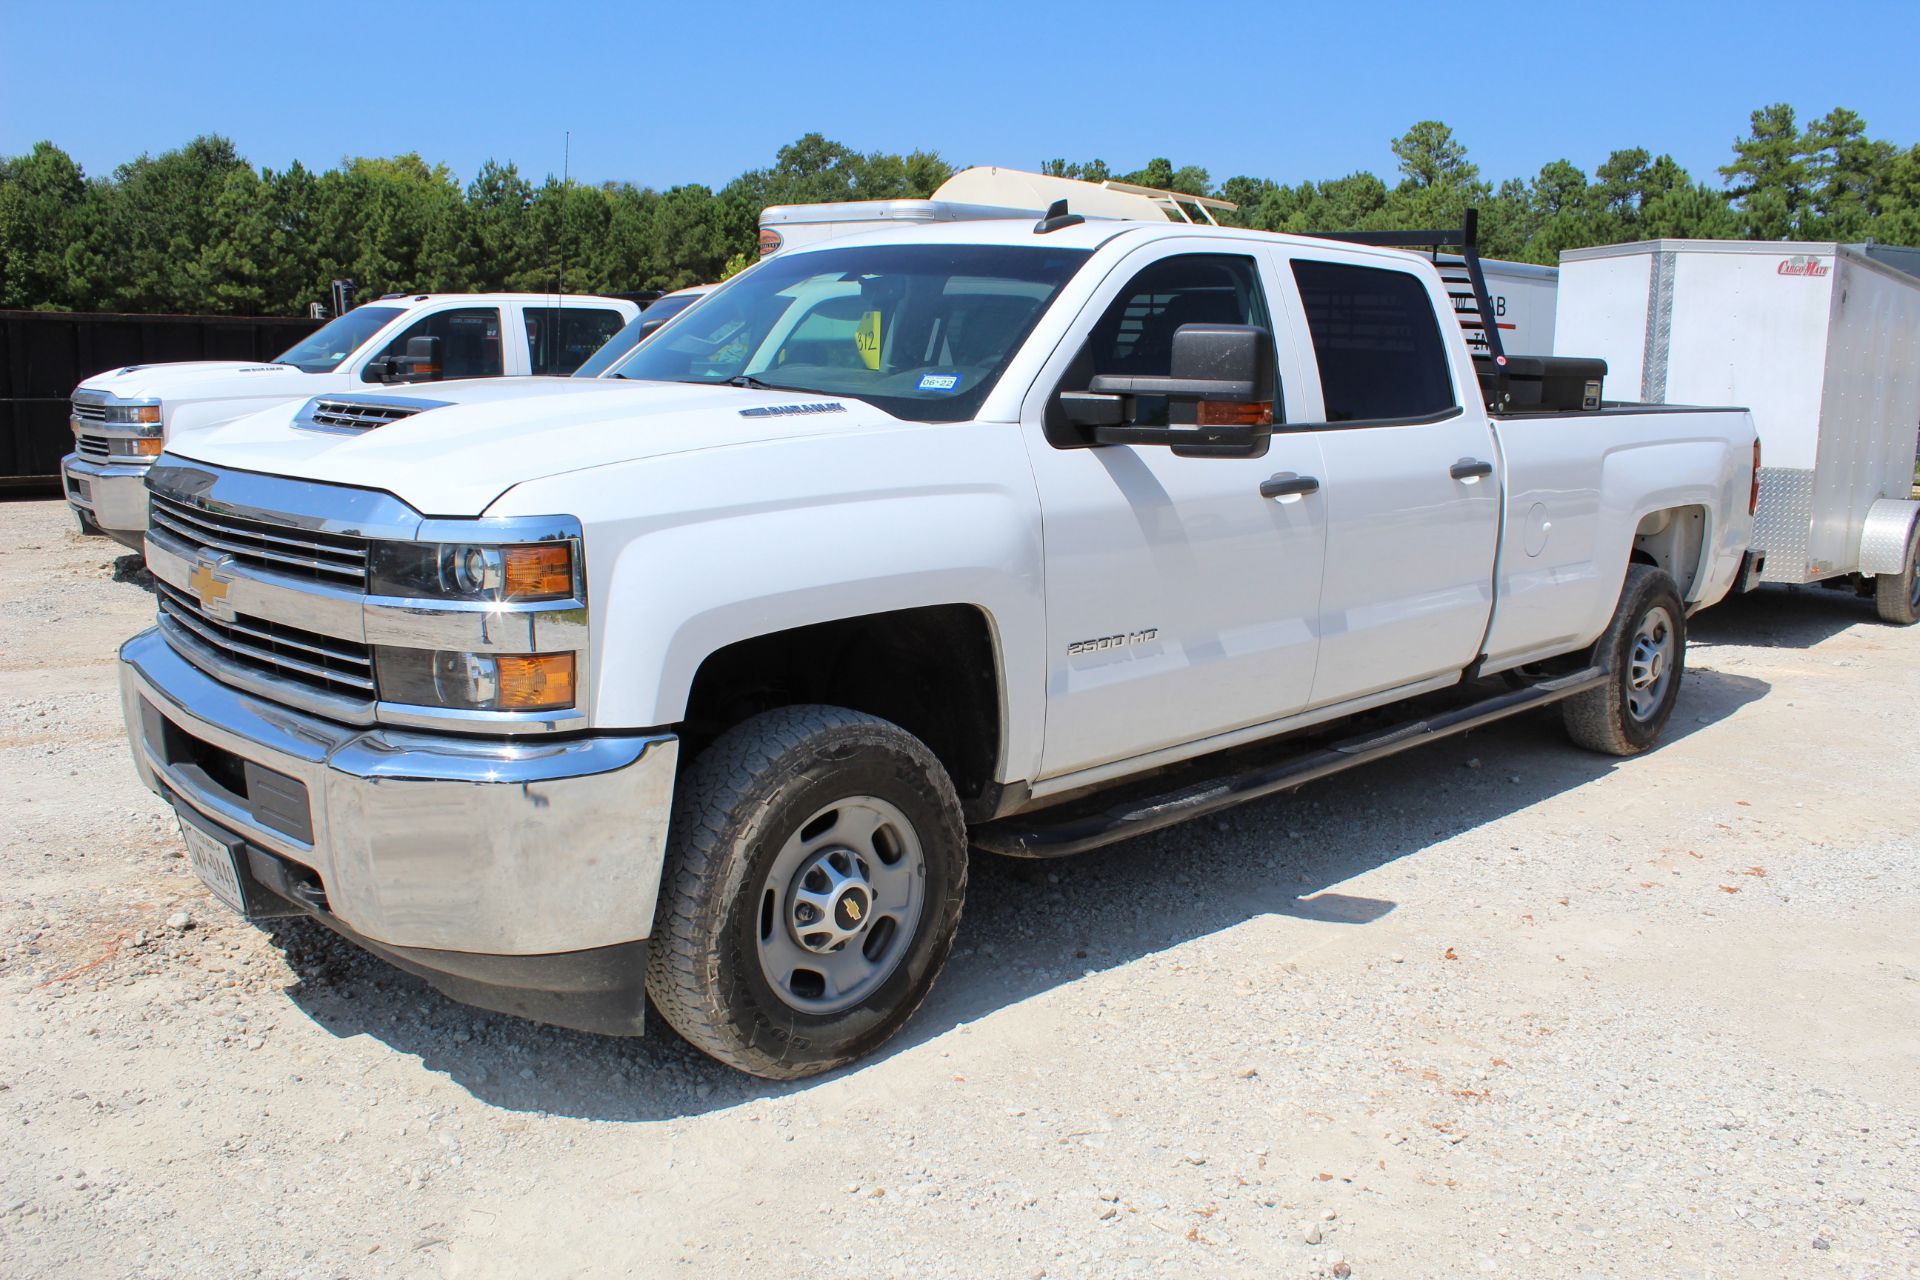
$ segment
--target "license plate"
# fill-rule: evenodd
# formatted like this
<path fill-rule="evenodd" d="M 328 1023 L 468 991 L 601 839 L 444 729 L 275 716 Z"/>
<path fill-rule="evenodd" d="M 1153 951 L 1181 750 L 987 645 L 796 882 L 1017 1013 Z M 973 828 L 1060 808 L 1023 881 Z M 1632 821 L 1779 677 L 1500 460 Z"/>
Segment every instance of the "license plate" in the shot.
<path fill-rule="evenodd" d="M 237 913 L 246 915 L 245 900 L 236 864 L 237 849 L 235 844 L 201 829 L 182 817 L 180 824 L 191 862 L 200 879 L 217 899 Z"/>

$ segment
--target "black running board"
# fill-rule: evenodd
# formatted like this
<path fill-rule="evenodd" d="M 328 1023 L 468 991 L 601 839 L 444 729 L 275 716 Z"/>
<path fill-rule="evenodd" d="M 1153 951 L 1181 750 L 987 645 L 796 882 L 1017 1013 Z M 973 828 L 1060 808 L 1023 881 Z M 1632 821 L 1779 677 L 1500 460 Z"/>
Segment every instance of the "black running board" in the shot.
<path fill-rule="evenodd" d="M 1602 668 L 1590 667 L 1513 690 L 1502 692 L 1475 703 L 1231 775 L 1194 783 L 1164 794 L 1125 802 L 1103 811 L 1048 821 L 1044 811 L 1028 816 L 1016 815 L 977 827 L 969 834 L 973 846 L 1010 857 L 1049 858 L 1073 855 L 1294 788 L 1313 781 L 1605 685 L 1610 675 Z"/>

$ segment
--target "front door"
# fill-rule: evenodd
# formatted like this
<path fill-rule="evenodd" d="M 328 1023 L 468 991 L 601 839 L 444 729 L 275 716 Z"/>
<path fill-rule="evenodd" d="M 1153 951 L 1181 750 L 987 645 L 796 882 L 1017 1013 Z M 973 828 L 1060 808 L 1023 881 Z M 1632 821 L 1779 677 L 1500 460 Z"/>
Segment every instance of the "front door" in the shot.
<path fill-rule="evenodd" d="M 1027 429 L 1042 504 L 1048 625 L 1047 721 L 1040 777 L 1050 778 L 1275 719 L 1301 709 L 1311 692 L 1326 521 L 1317 494 L 1262 496 L 1262 485 L 1281 472 L 1316 478 L 1322 468 L 1317 435 L 1276 436 L 1265 458 L 1180 458 L 1163 446 L 1096 445 L 1065 422 L 1054 395 L 1083 389 L 1096 374 L 1169 375 L 1172 333 L 1192 322 L 1250 324 L 1274 330 L 1264 263 L 1256 253 L 1197 252 L 1162 241 L 1121 264 L 1087 306 L 1095 321 L 1084 344 L 1056 356 L 1029 402 Z M 1170 406 L 1144 397 L 1136 401 L 1141 425 L 1166 424 Z"/>

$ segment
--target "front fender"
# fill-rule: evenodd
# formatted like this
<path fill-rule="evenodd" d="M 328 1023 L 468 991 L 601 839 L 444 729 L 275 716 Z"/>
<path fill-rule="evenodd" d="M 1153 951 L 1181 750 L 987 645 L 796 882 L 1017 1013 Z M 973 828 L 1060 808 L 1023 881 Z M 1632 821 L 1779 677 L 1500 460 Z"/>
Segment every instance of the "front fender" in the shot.
<path fill-rule="evenodd" d="M 670 726 L 683 719 L 694 678 L 706 656 L 736 642 L 802 626 L 923 606 L 962 604 L 982 609 L 994 634 L 1003 700 L 1002 781 L 1033 776 L 1044 725 L 1044 628 L 1038 507 L 1032 475 L 1016 429 L 991 425 L 914 426 L 870 434 L 803 438 L 663 456 L 520 485 L 488 511 L 578 515 L 586 529 L 589 605 L 593 623 L 592 719 L 597 728 Z"/>

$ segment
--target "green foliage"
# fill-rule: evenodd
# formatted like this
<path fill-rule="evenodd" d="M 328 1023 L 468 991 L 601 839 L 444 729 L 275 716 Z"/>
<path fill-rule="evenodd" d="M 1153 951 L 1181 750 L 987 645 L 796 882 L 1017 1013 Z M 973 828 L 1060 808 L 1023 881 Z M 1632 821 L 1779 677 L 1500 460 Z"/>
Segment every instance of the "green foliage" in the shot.
<path fill-rule="evenodd" d="M 463 189 L 447 169 L 415 155 L 349 158 L 324 171 L 254 169 L 225 138 L 206 136 L 158 156 L 143 155 L 104 177 L 89 177 L 51 141 L 0 161 L 0 307 L 257 314 L 300 314 L 340 276 L 356 280 L 362 299 L 386 292 L 493 290 L 608 292 L 675 288 L 732 276 L 755 260 L 758 214 L 770 204 L 928 197 L 953 171 L 936 152 L 864 153 L 810 132 L 720 189 L 531 181 L 512 164 L 489 161 Z M 1233 201 L 1224 223 L 1288 232 L 1458 226 L 1468 206 L 1480 209 L 1482 248 L 1488 255 L 1553 264 L 1566 248 L 1657 237 L 1862 239 L 1920 246 L 1920 147 L 1874 139 L 1859 114 L 1839 106 L 1800 129 L 1793 106 L 1775 103 L 1752 113 L 1748 136 L 1736 140 L 1719 189 L 1697 181 L 1669 156 L 1635 147 L 1613 151 L 1589 173 L 1570 159 L 1554 159 L 1529 178 L 1483 179 L 1464 142 L 1442 121 L 1419 121 L 1390 143 L 1399 171 L 1391 183 L 1367 171 L 1291 185 L 1243 174 L 1215 185 L 1206 169 L 1155 156 L 1138 170 L 1117 173 L 1104 161 L 1044 160 L 1041 172 L 1095 182 L 1115 180 Z"/>

